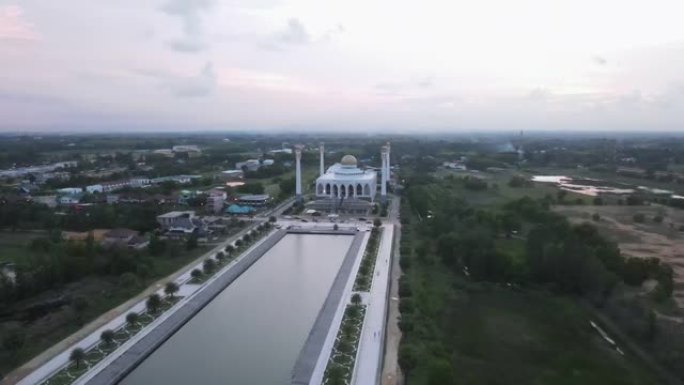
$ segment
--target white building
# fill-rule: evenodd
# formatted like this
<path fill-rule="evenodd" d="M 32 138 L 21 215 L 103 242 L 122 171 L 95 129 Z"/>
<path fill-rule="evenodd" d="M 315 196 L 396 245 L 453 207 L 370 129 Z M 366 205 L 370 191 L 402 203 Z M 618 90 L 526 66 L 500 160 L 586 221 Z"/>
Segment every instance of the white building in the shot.
<path fill-rule="evenodd" d="M 317 178 L 316 183 L 316 196 L 318 199 L 331 198 L 353 198 L 373 201 L 376 193 L 377 179 L 377 172 L 373 170 L 366 170 L 358 168 L 357 163 L 357 159 L 351 155 L 345 155 L 340 162 L 335 164 L 328 168 L 324 174 Z"/>

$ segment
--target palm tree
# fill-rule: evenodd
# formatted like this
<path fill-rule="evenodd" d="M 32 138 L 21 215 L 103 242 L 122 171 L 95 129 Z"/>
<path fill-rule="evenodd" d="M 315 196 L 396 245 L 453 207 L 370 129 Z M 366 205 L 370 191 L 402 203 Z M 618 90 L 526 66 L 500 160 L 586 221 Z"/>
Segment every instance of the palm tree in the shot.
<path fill-rule="evenodd" d="M 126 321 L 128 325 L 132 327 L 133 326 L 139 321 L 139 314 L 135 312 L 131 311 L 126 316 Z"/>
<path fill-rule="evenodd" d="M 175 282 L 171 281 L 166 283 L 164 290 L 165 294 L 171 298 L 173 298 L 175 293 L 179 292 L 179 287 Z"/>
<path fill-rule="evenodd" d="M 191 271 L 191 277 L 195 280 L 197 281 L 198 280 L 202 277 L 203 274 L 201 270 L 197 268 L 196 268 Z"/>
<path fill-rule="evenodd" d="M 357 305 L 359 305 L 360 304 L 362 300 L 361 296 L 357 293 L 355 293 L 351 298 L 351 300 L 352 304 Z"/>
<path fill-rule="evenodd" d="M 100 338 L 103 343 L 107 346 L 110 346 L 114 340 L 114 338 L 115 334 L 113 330 L 109 329 L 102 331 Z"/>
<path fill-rule="evenodd" d="M 78 347 L 72 350 L 70 354 L 70 362 L 71 360 L 75 364 L 77 369 L 79 368 L 80 364 L 85 358 L 86 355 L 84 350 L 82 348 Z"/>
<path fill-rule="evenodd" d="M 203 265 L 203 269 L 206 274 L 213 272 L 216 267 L 216 263 L 213 259 L 209 258 L 208 258 L 204 260 Z"/>
<path fill-rule="evenodd" d="M 157 313 L 162 303 L 161 298 L 158 294 L 154 293 L 149 296 L 146 302 L 146 304 L 147 310 L 151 313 Z"/>

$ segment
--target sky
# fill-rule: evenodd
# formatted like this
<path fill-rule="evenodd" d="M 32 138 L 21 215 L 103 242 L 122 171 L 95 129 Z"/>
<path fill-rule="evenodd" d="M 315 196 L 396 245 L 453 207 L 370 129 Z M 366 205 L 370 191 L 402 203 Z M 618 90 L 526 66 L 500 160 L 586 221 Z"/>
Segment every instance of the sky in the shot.
<path fill-rule="evenodd" d="M 451 132 L 519 130 L 628 131 L 684 131 L 684 2 L 680 0 L 323 0 L 0 0 L 0 131 L 43 131 L 230 130 L 251 131 L 290 130 L 352 132 Z"/>

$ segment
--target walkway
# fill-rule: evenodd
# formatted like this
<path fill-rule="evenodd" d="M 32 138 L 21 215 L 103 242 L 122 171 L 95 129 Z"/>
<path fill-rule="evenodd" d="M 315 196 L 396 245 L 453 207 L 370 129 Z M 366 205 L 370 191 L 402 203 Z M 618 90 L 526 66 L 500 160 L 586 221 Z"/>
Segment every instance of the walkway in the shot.
<path fill-rule="evenodd" d="M 374 271 L 372 284 L 368 299 L 368 305 L 364 319 L 363 329 L 359 345 L 354 373 L 352 380 L 354 384 L 361 385 L 378 384 L 383 360 L 383 352 L 387 303 L 387 291 L 389 287 L 389 278 L 391 267 L 391 255 L 394 232 L 394 224 L 383 224 L 384 231 L 380 243 Z"/>
<path fill-rule="evenodd" d="M 400 368 L 398 364 L 398 350 L 402 335 L 399 325 L 400 314 L 399 309 L 399 280 L 402 274 L 399 262 L 400 258 L 401 225 L 399 218 L 399 209 L 400 197 L 395 197 L 392 202 L 389 212 L 390 219 L 395 225 L 394 250 L 393 249 L 389 302 L 385 342 L 385 354 L 381 382 L 382 385 L 398 385 L 403 384 L 403 376 Z"/>

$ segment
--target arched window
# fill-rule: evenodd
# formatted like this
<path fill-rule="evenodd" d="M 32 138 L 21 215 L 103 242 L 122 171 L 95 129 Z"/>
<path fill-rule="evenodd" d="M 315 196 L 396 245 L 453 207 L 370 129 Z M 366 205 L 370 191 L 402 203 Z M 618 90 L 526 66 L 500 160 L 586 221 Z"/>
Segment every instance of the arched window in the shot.
<path fill-rule="evenodd" d="M 370 184 L 369 186 L 369 184 L 366 184 L 364 188 L 364 194 L 368 196 L 372 195 L 371 194 Z"/>
<path fill-rule="evenodd" d="M 325 187 L 325 191 L 326 195 L 330 195 L 331 193 L 331 186 L 328 182 Z"/>
<path fill-rule="evenodd" d="M 346 197 L 346 187 L 345 185 L 341 185 L 340 188 L 340 197 Z"/>
<path fill-rule="evenodd" d="M 354 189 L 353 185 L 350 184 L 348 187 L 348 195 L 349 197 L 353 197 L 354 195 Z"/>
<path fill-rule="evenodd" d="M 337 185 L 333 185 L 333 196 L 338 197 L 339 197 L 339 192 L 338 187 Z"/>
<path fill-rule="evenodd" d="M 356 189 L 356 195 L 359 196 L 364 195 L 363 193 L 361 184 L 357 184 Z"/>

